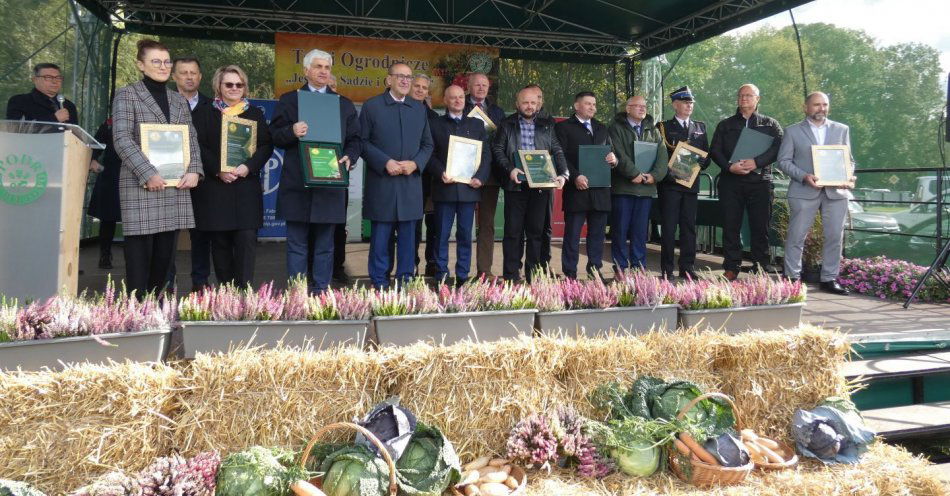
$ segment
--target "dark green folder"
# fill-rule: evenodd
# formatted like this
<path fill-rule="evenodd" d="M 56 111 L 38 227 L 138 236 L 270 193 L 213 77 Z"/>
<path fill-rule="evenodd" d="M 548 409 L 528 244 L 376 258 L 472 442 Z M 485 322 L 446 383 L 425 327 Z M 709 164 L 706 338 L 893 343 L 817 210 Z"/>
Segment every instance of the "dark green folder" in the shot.
<path fill-rule="evenodd" d="M 299 90 L 298 95 L 298 120 L 306 122 L 308 126 L 307 134 L 299 141 L 342 144 L 342 135 L 340 117 L 340 104 L 339 95 Z"/>
<path fill-rule="evenodd" d="M 735 148 L 729 160 L 730 165 L 740 160 L 751 159 L 762 154 L 770 148 L 775 138 L 756 130 L 749 128 L 743 128 Z"/>
<path fill-rule="evenodd" d="M 611 181 L 610 167 L 605 158 L 611 150 L 610 145 L 580 145 L 578 152 L 578 167 L 581 175 L 584 175 L 588 181 L 588 187 L 610 187 Z"/>
<path fill-rule="evenodd" d="M 649 173 L 655 163 L 658 151 L 658 143 L 641 141 L 634 141 L 634 165 L 643 173 Z"/>

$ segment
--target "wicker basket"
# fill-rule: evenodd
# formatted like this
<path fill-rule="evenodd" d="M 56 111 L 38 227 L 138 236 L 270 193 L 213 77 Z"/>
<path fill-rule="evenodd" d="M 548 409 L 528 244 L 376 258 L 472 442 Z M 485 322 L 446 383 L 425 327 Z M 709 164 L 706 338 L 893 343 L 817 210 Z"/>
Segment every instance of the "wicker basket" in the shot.
<path fill-rule="evenodd" d="M 755 468 L 762 470 L 781 470 L 791 468 L 797 465 L 799 460 L 795 450 L 788 445 L 778 441 L 779 449 L 774 451 L 786 461 L 779 463 L 768 462 L 762 463 L 755 463 Z"/>
<path fill-rule="evenodd" d="M 389 491 L 389 496 L 396 496 L 398 488 L 395 464 L 388 451 L 380 441 L 368 430 L 358 425 L 352 423 L 342 422 L 329 425 L 322 428 L 314 435 L 304 450 L 300 462 L 300 467 L 305 470 L 311 451 L 314 446 L 323 435 L 332 430 L 338 428 L 350 428 L 358 431 L 375 445 L 385 461 L 389 469 L 390 480 Z M 322 480 L 317 479 L 315 485 L 322 489 Z"/>
<path fill-rule="evenodd" d="M 517 488 L 513 489 L 509 496 L 515 496 L 524 494 L 526 492 L 527 476 L 525 471 L 521 468 L 512 464 L 512 469 L 510 475 L 520 482 Z M 453 485 L 451 488 L 451 494 L 454 496 L 464 496 L 462 492 Z"/>
<path fill-rule="evenodd" d="M 740 467 L 726 467 L 708 464 L 693 457 L 687 457 L 681 454 L 673 448 L 669 448 L 669 459 L 672 470 L 681 480 L 703 488 L 725 485 L 734 485 L 742 483 L 755 466 L 751 461 L 747 464 Z M 700 395 L 681 409 L 676 418 L 682 420 L 686 413 L 702 400 L 715 397 L 726 401 L 732 406 L 736 419 L 736 426 L 740 425 L 738 410 L 731 398 L 724 394 L 714 392 Z"/>

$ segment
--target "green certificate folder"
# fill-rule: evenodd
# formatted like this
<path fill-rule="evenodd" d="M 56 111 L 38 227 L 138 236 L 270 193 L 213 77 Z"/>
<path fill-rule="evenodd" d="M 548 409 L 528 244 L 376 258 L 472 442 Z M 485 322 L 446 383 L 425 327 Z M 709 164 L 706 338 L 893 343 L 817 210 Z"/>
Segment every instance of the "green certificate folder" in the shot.
<path fill-rule="evenodd" d="M 305 185 L 312 187 L 348 187 L 349 181 L 349 172 L 346 167 L 340 167 L 338 160 L 341 155 L 341 151 L 338 145 L 327 143 L 307 143 L 301 142 L 300 147 L 301 161 L 304 173 Z"/>
<path fill-rule="evenodd" d="M 610 187 L 611 183 L 610 167 L 605 158 L 611 150 L 610 145 L 580 145 L 578 152 L 578 167 L 581 175 L 585 176 L 588 181 L 588 187 Z"/>
<path fill-rule="evenodd" d="M 558 186 L 555 181 L 556 173 L 550 154 L 547 150 L 519 150 L 516 155 L 519 166 L 526 174 L 526 179 L 530 188 L 552 188 Z"/>
<path fill-rule="evenodd" d="M 639 141 L 634 141 L 634 165 L 643 173 L 647 173 L 652 169 L 657 157 L 658 149 L 658 143 Z"/>
<path fill-rule="evenodd" d="M 340 118 L 340 104 L 339 95 L 298 90 L 298 120 L 306 122 L 308 126 L 307 134 L 300 139 L 300 141 L 342 144 L 342 134 Z"/>
<path fill-rule="evenodd" d="M 750 128 L 743 128 L 735 148 L 729 160 L 730 164 L 746 159 L 752 159 L 768 150 L 772 145 L 774 138 L 771 136 Z"/>
<path fill-rule="evenodd" d="M 219 169 L 223 172 L 231 172 L 238 166 L 247 162 L 256 151 L 257 135 L 257 122 L 233 116 L 223 116 L 222 123 L 221 161 Z"/>

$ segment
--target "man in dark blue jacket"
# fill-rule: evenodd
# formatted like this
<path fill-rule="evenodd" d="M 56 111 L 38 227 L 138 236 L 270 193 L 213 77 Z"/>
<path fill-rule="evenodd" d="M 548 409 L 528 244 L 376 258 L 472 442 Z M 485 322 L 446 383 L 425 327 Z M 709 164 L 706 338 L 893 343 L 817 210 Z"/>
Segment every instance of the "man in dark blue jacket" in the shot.
<path fill-rule="evenodd" d="M 471 264 L 472 240 L 472 228 L 476 206 L 481 198 L 480 188 L 487 180 L 491 171 L 491 155 L 485 127 L 481 120 L 466 116 L 463 112 L 465 104 L 464 90 L 460 86 L 452 85 L 445 89 L 443 100 L 446 106 L 446 115 L 429 118 L 434 145 L 432 157 L 426 171 L 438 180 L 433 185 L 432 194 L 438 226 L 439 237 L 436 254 L 437 272 L 436 276 L 440 281 L 448 276 L 448 254 L 450 233 L 453 223 L 457 222 L 456 233 L 457 255 L 455 274 L 457 284 L 463 284 L 468 278 Z M 469 183 L 454 180 L 446 172 L 450 135 L 476 140 L 482 143 L 478 168 Z M 456 158 L 462 158 L 460 153 Z"/>
<path fill-rule="evenodd" d="M 378 288 L 387 288 L 390 280 L 385 276 L 390 257 L 387 245 L 393 230 L 397 233 L 397 249 L 396 278 L 402 282 L 413 277 L 415 266 L 415 225 L 423 216 L 421 175 L 430 157 L 433 147 L 425 105 L 408 96 L 413 76 L 410 67 L 402 62 L 391 65 L 386 81 L 389 91 L 365 101 L 360 116 L 361 137 L 363 150 L 362 156 L 366 165 L 363 216 L 371 221 L 370 253 L 368 267 L 371 283 Z"/>
<path fill-rule="evenodd" d="M 7 103 L 6 119 L 78 124 L 78 113 L 74 103 L 62 97 L 61 92 L 64 78 L 58 66 L 52 63 L 41 63 L 34 66 L 32 79 L 35 87 L 31 92 L 12 96 Z"/>
<path fill-rule="evenodd" d="M 312 50 L 303 59 L 307 83 L 300 90 L 288 92 L 281 96 L 270 124 L 270 129 L 275 145 L 284 149 L 284 159 L 277 199 L 277 216 L 287 221 L 287 263 L 288 277 L 306 276 L 308 264 L 312 267 L 313 281 L 309 288 L 311 292 L 325 291 L 329 286 L 333 269 L 334 231 L 337 225 L 346 222 L 346 192 L 344 188 L 306 187 L 298 147 L 300 138 L 306 135 L 309 124 L 319 125 L 298 120 L 298 91 L 313 91 L 334 94 L 328 85 L 332 66 L 332 55 L 320 50 Z M 354 105 L 349 99 L 340 96 L 340 120 L 343 154 L 339 161 L 341 167 L 353 167 L 361 153 L 360 126 Z M 308 256 L 308 237 L 313 241 L 313 256 Z"/>

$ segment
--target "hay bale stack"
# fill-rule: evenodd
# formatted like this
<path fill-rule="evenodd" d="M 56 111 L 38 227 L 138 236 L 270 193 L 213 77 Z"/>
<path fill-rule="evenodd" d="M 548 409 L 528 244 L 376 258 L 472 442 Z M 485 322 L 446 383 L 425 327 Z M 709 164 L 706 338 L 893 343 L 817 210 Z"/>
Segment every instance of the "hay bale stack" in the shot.
<path fill-rule="evenodd" d="M 713 374 L 712 365 L 717 342 L 694 330 L 682 330 L 675 332 L 658 331 L 638 336 L 614 335 L 598 339 L 561 339 L 541 337 L 535 340 L 551 349 L 556 349 L 562 359 L 558 361 L 556 376 L 559 385 L 563 390 L 562 397 L 583 414 L 592 417 L 597 416 L 588 400 L 588 395 L 599 385 L 612 381 L 617 381 L 628 385 L 639 375 L 651 375 L 667 379 L 686 379 L 697 383 L 706 388 L 715 389 L 719 387 L 719 379 Z"/>
<path fill-rule="evenodd" d="M 154 457 L 167 454 L 170 446 L 168 431 L 176 404 L 175 393 L 182 375 L 168 366 L 125 363 L 110 366 L 92 365 L 71 366 L 60 372 L 27 372 L 0 374 L 0 477 L 31 482 L 50 494 L 60 494 L 99 474 L 114 469 L 142 470 Z"/>
<path fill-rule="evenodd" d="M 778 332 L 753 332 L 730 336 L 718 335 L 713 364 L 714 371 L 722 379 L 722 391 L 734 398 L 745 426 L 765 434 L 789 439 L 789 421 L 794 411 L 801 407 L 810 408 L 826 397 L 845 394 L 848 387 L 840 372 L 848 352 L 848 346 L 843 334 L 810 326 L 802 326 L 799 330 Z"/>
<path fill-rule="evenodd" d="M 438 426 L 453 443 L 462 458 L 489 453 L 503 454 L 509 429 L 521 418 L 535 411 L 545 410 L 563 403 L 555 378 L 556 364 L 563 359 L 561 346 L 552 346 L 550 341 L 521 337 L 513 340 L 477 343 L 465 341 L 446 347 L 436 347 L 421 343 L 409 347 L 385 349 L 391 392 L 400 396 L 403 404 L 416 413 L 420 420 Z"/>
<path fill-rule="evenodd" d="M 572 495 L 595 496 L 651 496 L 659 494 L 670 496 L 783 496 L 797 495 L 834 496 L 869 496 L 890 495 L 945 496 L 950 492 L 939 479 L 927 470 L 927 462 L 911 455 L 901 448 L 878 443 L 874 445 L 859 465 L 839 465 L 827 467 L 816 461 L 804 461 L 797 469 L 777 472 L 753 472 L 743 484 L 736 486 L 699 489 L 684 483 L 668 473 L 657 474 L 645 479 L 638 479 L 615 474 L 600 481 L 579 479 L 571 472 L 556 472 L 550 475 L 536 472 L 529 474 L 528 496 Z"/>
<path fill-rule="evenodd" d="M 190 456 L 204 450 L 217 449 L 224 453 L 241 450 L 252 445 L 300 447 L 321 427 L 334 422 L 352 420 L 386 397 L 381 356 L 347 347 L 342 347 L 317 352 L 292 349 L 240 349 L 221 355 L 200 354 L 186 369 L 186 377 L 180 395 L 180 406 L 172 433 L 174 446 Z"/>

